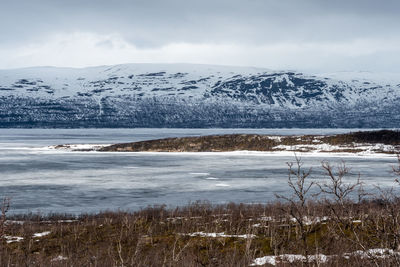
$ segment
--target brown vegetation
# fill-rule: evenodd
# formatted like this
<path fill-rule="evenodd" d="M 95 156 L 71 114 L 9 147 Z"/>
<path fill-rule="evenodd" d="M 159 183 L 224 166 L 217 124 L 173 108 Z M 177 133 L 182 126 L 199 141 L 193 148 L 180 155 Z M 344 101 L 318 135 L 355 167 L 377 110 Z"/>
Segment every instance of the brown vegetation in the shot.
<path fill-rule="evenodd" d="M 141 151 L 176 152 L 200 152 L 209 151 L 213 152 L 224 151 L 249 150 L 258 151 L 266 151 L 271 150 L 276 144 L 276 142 L 267 136 L 257 135 L 235 134 L 233 135 L 221 135 L 192 137 L 170 138 L 137 142 L 125 144 L 117 144 L 102 148 L 100 151 L 130 151 L 134 152 Z"/>
<path fill-rule="evenodd" d="M 391 145 L 400 145 L 400 131 L 386 130 L 382 130 L 378 131 L 363 131 L 345 134 L 340 134 L 332 136 L 328 136 L 322 139 L 322 141 L 333 145 L 339 145 L 357 143 L 365 143 L 378 144 L 376 143 Z"/>
<path fill-rule="evenodd" d="M 400 131 L 381 130 L 383 131 L 359 132 L 329 136 L 317 136 L 313 135 L 293 136 L 284 136 L 280 137 L 263 135 L 245 134 L 218 135 L 194 137 L 170 138 L 129 143 L 116 144 L 98 149 L 101 151 L 138 152 L 146 151 L 149 152 L 210 152 L 233 151 L 243 150 L 256 151 L 277 151 L 281 150 L 275 146 L 283 145 L 287 146 L 304 145 L 326 144 L 343 146 L 343 148 L 330 152 L 352 152 L 354 153 L 363 151 L 352 146 L 355 144 L 378 144 L 392 145 L 396 146 L 400 149 Z M 304 148 L 293 148 L 294 151 L 312 150 L 312 147 Z M 386 153 L 396 153 L 396 148 L 392 151 L 376 151 Z"/>

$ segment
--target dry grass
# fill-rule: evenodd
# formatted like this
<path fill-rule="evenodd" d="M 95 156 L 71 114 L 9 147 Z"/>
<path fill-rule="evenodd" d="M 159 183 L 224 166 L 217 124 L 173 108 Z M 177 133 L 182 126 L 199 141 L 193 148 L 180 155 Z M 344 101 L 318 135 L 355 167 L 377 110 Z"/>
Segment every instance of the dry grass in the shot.
<path fill-rule="evenodd" d="M 254 258 L 269 255 L 292 254 L 303 254 L 306 248 L 308 256 L 318 253 L 329 255 L 341 255 L 347 252 L 379 247 L 396 249 L 395 235 L 398 227 L 387 212 L 388 205 L 393 205 L 400 212 L 400 202 L 389 203 L 378 201 L 365 201 L 361 203 L 346 203 L 344 207 L 347 213 L 352 215 L 350 219 L 344 217 L 339 228 L 328 204 L 312 202 L 306 203 L 308 217 L 304 219 L 302 228 L 287 211 L 291 209 L 291 204 L 273 203 L 266 205 L 257 205 L 231 204 L 215 206 L 205 203 L 198 203 L 170 210 L 160 207 L 150 207 L 134 213 L 116 212 L 106 212 L 94 215 L 82 215 L 76 218 L 64 215 L 47 217 L 29 216 L 9 218 L 6 224 L 5 235 L 24 238 L 20 241 L 7 243 L 3 237 L 0 252 L 0 266 L 228 266 L 249 266 Z M 363 266 L 354 264 L 358 261 L 366 266 L 375 264 L 371 259 L 352 258 L 346 259 L 338 257 L 325 265 Z M 195 232 L 212 233 L 224 233 L 230 237 L 208 237 L 188 235 Z M 395 258 L 379 259 L 379 265 L 391 266 Z M 34 233 L 51 232 L 41 237 L 34 237 Z"/>

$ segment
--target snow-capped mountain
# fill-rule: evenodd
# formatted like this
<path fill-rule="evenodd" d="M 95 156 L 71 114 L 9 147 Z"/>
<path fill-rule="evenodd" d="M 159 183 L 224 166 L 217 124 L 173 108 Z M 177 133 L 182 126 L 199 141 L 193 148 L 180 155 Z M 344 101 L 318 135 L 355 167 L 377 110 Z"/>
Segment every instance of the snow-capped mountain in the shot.
<path fill-rule="evenodd" d="M 0 127 L 400 127 L 400 77 L 396 74 L 382 74 L 363 72 L 349 72 L 312 75 L 293 71 L 272 71 L 267 69 L 185 64 L 124 64 L 126 65 L 104 66 L 78 69 L 68 68 L 41 67 L 9 70 L 0 70 Z"/>

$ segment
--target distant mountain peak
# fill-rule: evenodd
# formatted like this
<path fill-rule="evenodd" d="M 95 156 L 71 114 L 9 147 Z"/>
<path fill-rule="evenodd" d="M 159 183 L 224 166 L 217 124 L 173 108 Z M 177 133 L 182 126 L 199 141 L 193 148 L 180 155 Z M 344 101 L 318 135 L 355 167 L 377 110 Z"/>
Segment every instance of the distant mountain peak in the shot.
<path fill-rule="evenodd" d="M 400 98 L 400 80 L 396 74 L 385 73 L 347 72 L 320 74 L 306 74 L 295 71 L 274 71 L 260 68 L 186 64 L 124 64 L 120 65 L 77 68 L 40 67 L 8 70 L 0 70 L 0 127 L 299 127 L 303 126 L 308 127 L 380 127 L 389 119 L 392 126 L 398 126 L 399 116 L 392 112 L 398 109 L 396 104 Z"/>

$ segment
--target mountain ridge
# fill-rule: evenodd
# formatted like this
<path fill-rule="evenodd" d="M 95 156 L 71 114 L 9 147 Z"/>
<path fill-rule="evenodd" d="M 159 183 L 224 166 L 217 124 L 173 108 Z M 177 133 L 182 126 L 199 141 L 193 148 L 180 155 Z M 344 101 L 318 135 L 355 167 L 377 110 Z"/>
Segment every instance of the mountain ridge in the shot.
<path fill-rule="evenodd" d="M 389 127 L 400 127 L 400 111 L 397 104 L 400 99 L 400 81 L 395 74 L 357 73 L 305 74 L 301 72 L 284 70 L 276 71 L 263 68 L 209 65 L 179 64 L 120 64 L 120 65 L 74 68 L 43 67 L 6 70 L 0 70 L 0 127 L 57 127 L 61 128 L 88 127 L 192 127 L 200 128 L 217 127 L 259 128 L 280 127 L 316 127 L 320 128 L 333 127 L 370 127 L 374 128 Z"/>

